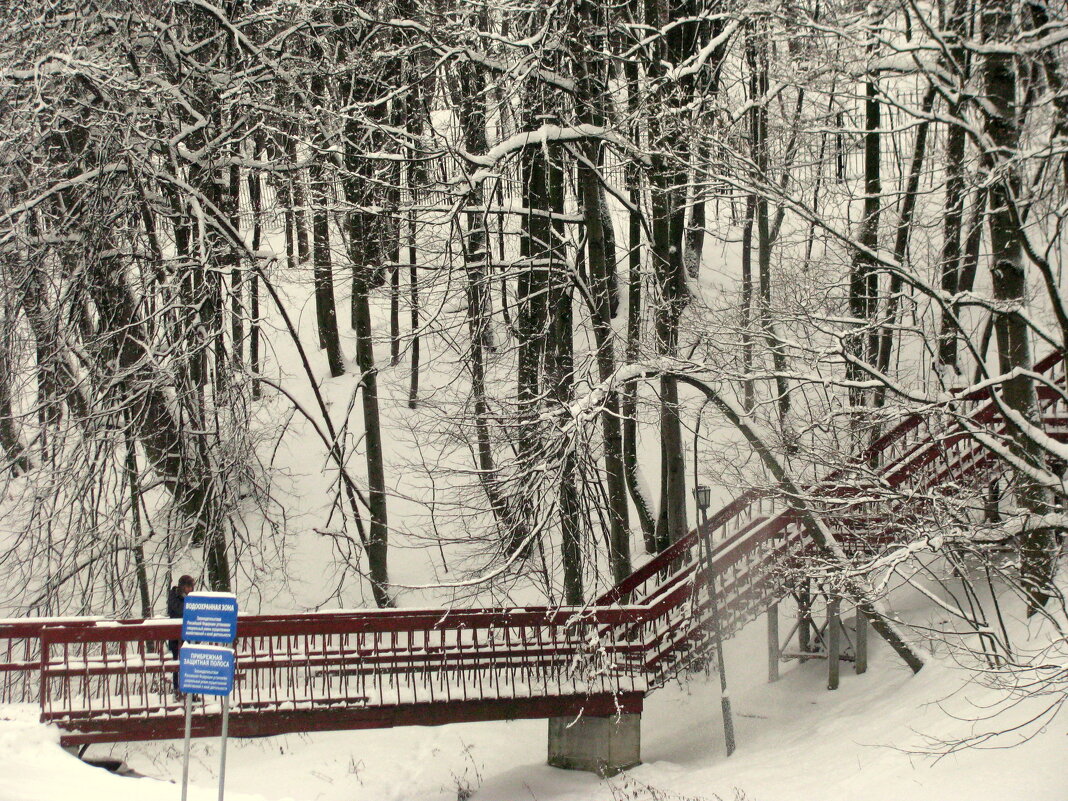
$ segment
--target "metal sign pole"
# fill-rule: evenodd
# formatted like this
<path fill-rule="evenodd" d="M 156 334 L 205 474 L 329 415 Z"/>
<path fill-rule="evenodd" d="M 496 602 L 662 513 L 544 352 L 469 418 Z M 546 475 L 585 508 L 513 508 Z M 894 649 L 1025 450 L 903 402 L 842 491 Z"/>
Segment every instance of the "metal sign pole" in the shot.
<path fill-rule="evenodd" d="M 186 743 L 184 760 L 182 801 L 186 801 L 188 777 L 189 743 L 191 732 L 191 716 L 190 693 L 203 693 L 209 696 L 222 696 L 222 711 L 218 800 L 224 801 L 226 753 L 228 735 L 229 697 L 234 685 L 235 654 L 238 608 L 236 597 L 229 593 L 200 592 L 187 594 L 183 609 L 182 640 L 198 643 L 182 645 L 180 657 L 180 689 L 187 694 Z"/>
<path fill-rule="evenodd" d="M 184 748 L 181 801 L 186 801 L 187 798 L 188 786 L 189 759 L 191 738 L 191 721 L 192 699 L 191 694 L 185 693 L 185 719 Z"/>
<path fill-rule="evenodd" d="M 225 770 L 226 764 L 226 755 L 228 732 L 229 702 L 229 696 L 223 696 L 222 722 L 221 737 L 221 749 L 219 779 L 218 797 L 219 801 L 224 801 Z"/>

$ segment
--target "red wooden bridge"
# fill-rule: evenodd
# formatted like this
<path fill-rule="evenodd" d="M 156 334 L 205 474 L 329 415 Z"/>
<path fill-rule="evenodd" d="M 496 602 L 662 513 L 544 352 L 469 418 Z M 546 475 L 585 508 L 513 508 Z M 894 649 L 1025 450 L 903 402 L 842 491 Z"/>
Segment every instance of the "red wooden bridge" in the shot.
<path fill-rule="evenodd" d="M 797 515 L 780 497 L 753 491 L 742 495 L 589 606 L 580 608 L 406 609 L 241 617 L 236 647 L 238 668 L 229 724 L 232 736 L 261 736 L 288 732 L 441 724 L 451 722 L 640 712 L 646 694 L 708 655 L 710 606 L 700 548 L 709 543 L 721 629 L 728 637 L 791 591 L 783 567 L 811 546 Z M 0 702 L 39 703 L 43 721 L 59 725 L 64 745 L 181 737 L 184 711 L 171 693 L 171 674 L 177 669 L 165 642 L 179 637 L 179 621 L 35 618 L 0 622 Z M 870 553 L 894 541 L 897 526 L 936 492 L 988 482 L 1003 468 L 966 430 L 966 426 L 1004 435 L 1006 426 L 992 400 L 976 397 L 957 400 L 958 409 L 969 408 L 966 419 L 933 431 L 935 416 L 909 416 L 878 439 L 856 464 L 878 464 L 865 487 L 838 470 L 810 488 L 812 496 L 842 500 L 843 514 L 826 505 L 825 518 L 842 542 Z M 1034 368 L 1050 381 L 1040 397 L 1048 430 L 1057 435 L 1068 428 L 1068 405 L 1058 387 L 1064 385 L 1064 367 L 1052 356 Z M 194 736 L 217 736 L 221 724 L 218 707 L 201 700 L 192 728 Z"/>

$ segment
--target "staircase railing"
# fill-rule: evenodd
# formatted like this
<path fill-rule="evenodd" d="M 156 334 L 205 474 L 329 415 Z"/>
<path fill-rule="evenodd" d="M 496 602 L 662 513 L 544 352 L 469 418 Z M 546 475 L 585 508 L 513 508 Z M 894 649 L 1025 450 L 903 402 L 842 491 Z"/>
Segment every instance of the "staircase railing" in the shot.
<path fill-rule="evenodd" d="M 782 579 L 787 566 L 811 548 L 796 511 L 783 499 L 759 490 L 748 490 L 596 600 L 597 606 L 619 603 L 643 605 L 668 597 L 677 600 L 650 672 L 651 686 L 657 686 L 707 654 L 703 645 L 708 636 L 710 611 L 704 570 L 700 568 L 699 548 L 712 546 L 712 572 L 721 608 L 720 623 L 723 636 L 727 638 L 789 591 Z M 875 440 L 851 465 L 831 472 L 816 485 L 806 488 L 806 495 L 821 502 L 820 513 L 847 551 L 861 549 L 870 551 L 896 543 L 905 527 L 930 505 L 934 494 L 988 479 L 1004 467 L 968 430 L 978 428 L 1002 438 L 1010 435 L 1009 425 L 986 390 L 959 396 L 949 410 L 959 417 L 939 431 L 931 428 L 931 415 L 912 414 Z M 1051 354 L 1033 368 L 1051 383 L 1038 393 L 1041 417 L 1051 428 L 1068 430 L 1068 404 L 1058 387 L 1065 387 L 1065 365 L 1059 354 Z"/>
<path fill-rule="evenodd" d="M 699 548 L 709 544 L 723 635 L 730 636 L 789 590 L 784 568 L 811 547 L 796 511 L 778 494 L 750 489 L 585 608 L 383 610 L 241 617 L 237 644 L 238 670 L 234 700 L 235 733 L 265 734 L 316 728 L 353 728 L 404 723 L 570 714 L 557 701 L 572 698 L 589 712 L 596 704 L 640 704 L 641 695 L 707 656 L 710 608 Z M 40 702 L 43 720 L 61 725 L 66 743 L 177 736 L 181 715 L 170 684 L 176 665 L 165 644 L 181 635 L 178 621 L 110 621 L 82 618 L 0 620 L 0 702 Z M 859 527 L 865 535 L 851 546 L 872 549 L 891 543 L 898 534 L 885 510 L 888 496 L 896 498 L 891 513 L 900 520 L 951 481 L 976 481 L 1001 467 L 959 421 L 933 431 L 926 417 L 913 414 L 878 438 L 852 467 L 836 470 L 805 491 L 824 502 L 820 511 L 840 536 Z M 1009 429 L 992 400 L 977 393 L 954 401 L 969 425 L 1003 437 Z M 1041 391 L 1042 416 L 1056 426 L 1068 425 L 1068 411 L 1060 391 Z M 1064 385 L 1064 364 L 1050 357 L 1035 367 L 1056 386 Z"/>

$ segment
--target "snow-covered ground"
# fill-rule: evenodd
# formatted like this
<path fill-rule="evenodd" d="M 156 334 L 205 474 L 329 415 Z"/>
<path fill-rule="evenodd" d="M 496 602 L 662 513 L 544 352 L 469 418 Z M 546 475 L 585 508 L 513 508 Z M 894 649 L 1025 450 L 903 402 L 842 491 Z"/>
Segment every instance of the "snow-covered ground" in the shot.
<path fill-rule="evenodd" d="M 474 798 L 480 801 L 563 801 L 713 799 L 759 801 L 902 801 L 1063 801 L 1068 798 L 1068 768 L 1064 765 L 1068 715 L 1062 715 L 1022 743 L 1020 734 L 1010 734 L 981 746 L 946 754 L 948 743 L 992 729 L 1006 730 L 1034 715 L 1040 704 L 1021 705 L 992 720 L 984 720 L 999 695 L 966 680 L 967 675 L 942 654 L 914 678 L 881 641 L 872 640 L 872 665 L 867 675 L 856 676 L 845 662 L 840 690 L 827 692 L 824 662 L 788 663 L 780 682 L 767 684 L 763 622 L 758 620 L 727 644 L 726 654 L 739 747 L 729 759 L 724 754 L 716 677 L 697 676 L 651 694 L 643 716 L 642 765 L 611 780 L 545 766 L 546 721 L 519 721 L 287 736 L 232 741 L 228 755 L 226 797 L 234 801 L 430 801 Z M 38 725 L 36 707 L 0 707 L 0 801 L 103 801 L 107 799 L 171 800 L 179 797 L 181 742 L 90 747 L 89 757 L 115 754 L 145 778 L 123 778 L 83 764 L 58 748 L 58 732 Z M 216 798 L 218 741 L 193 741 L 191 800 Z M 931 610 L 913 604 L 908 616 L 931 616 Z"/>

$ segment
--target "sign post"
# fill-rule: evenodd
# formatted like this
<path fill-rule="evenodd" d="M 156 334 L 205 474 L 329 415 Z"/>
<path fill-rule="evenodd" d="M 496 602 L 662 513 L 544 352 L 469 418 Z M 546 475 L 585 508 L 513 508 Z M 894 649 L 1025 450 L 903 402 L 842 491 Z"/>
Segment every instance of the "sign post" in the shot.
<path fill-rule="evenodd" d="M 188 781 L 189 756 L 191 736 L 191 695 L 186 694 L 184 699 L 185 719 L 184 742 L 183 768 L 182 779 L 182 792 L 181 797 L 182 801 L 186 801 L 187 797 Z"/>
<path fill-rule="evenodd" d="M 222 700 L 222 717 L 219 786 L 219 801 L 224 799 L 226 748 L 228 732 L 229 696 L 233 689 L 235 668 L 235 656 L 232 646 L 236 638 L 237 616 L 238 607 L 236 597 L 228 593 L 201 592 L 188 594 L 185 599 L 179 665 L 179 691 L 185 695 L 185 736 L 183 766 L 182 801 L 186 801 L 188 788 L 188 768 L 191 733 L 192 694 L 220 696 Z"/>

